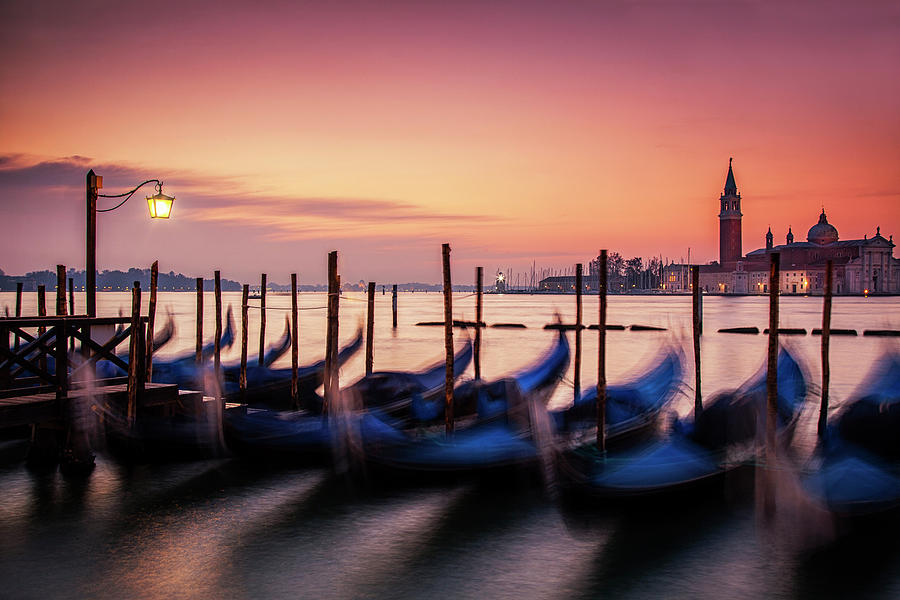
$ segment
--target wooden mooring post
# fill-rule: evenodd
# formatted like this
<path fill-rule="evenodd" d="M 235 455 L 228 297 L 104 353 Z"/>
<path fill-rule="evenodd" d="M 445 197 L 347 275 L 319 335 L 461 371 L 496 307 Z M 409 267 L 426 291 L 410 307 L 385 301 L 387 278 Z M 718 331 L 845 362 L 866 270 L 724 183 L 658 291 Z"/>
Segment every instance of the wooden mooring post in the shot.
<path fill-rule="evenodd" d="M 328 261 L 327 266 L 328 280 L 327 322 L 324 391 L 325 395 L 323 406 L 323 413 L 327 415 L 337 401 L 338 385 L 338 379 L 337 375 L 338 367 L 337 361 L 339 302 L 340 287 L 337 262 L 338 256 L 337 251 L 333 251 L 328 254 Z"/>
<path fill-rule="evenodd" d="M 780 254 L 774 251 L 771 255 L 769 282 L 769 332 L 767 358 L 767 367 L 766 388 L 767 392 L 765 465 L 764 500 L 764 514 L 768 517 L 774 516 L 775 508 L 774 474 L 776 457 L 776 423 L 778 390 L 777 373 L 779 348 L 778 343 L 779 310 L 778 301 L 780 282 Z"/>
<path fill-rule="evenodd" d="M 606 369 L 606 332 L 607 310 L 607 264 L 608 258 L 606 249 L 601 249 L 600 254 L 598 294 L 599 298 L 598 345 L 598 371 L 597 394 L 597 447 L 600 452 L 606 452 L 606 410 L 607 392 Z"/>
<path fill-rule="evenodd" d="M 37 286 L 38 316 L 42 317 L 46 316 L 46 309 L 45 286 L 42 284 Z M 42 370 L 46 370 L 47 367 L 46 354 L 41 350 L 41 357 L 39 361 L 39 365 Z M 43 336 L 46 332 L 46 327 L 41 325 L 38 329 L 38 335 Z"/>
<path fill-rule="evenodd" d="M 38 316 L 46 316 L 46 300 L 45 285 L 41 284 L 37 286 L 37 302 Z M 39 334 L 44 335 L 42 334 L 46 332 L 46 328 L 42 326 L 39 330 Z"/>
<path fill-rule="evenodd" d="M 16 282 L 16 291 L 15 314 L 16 317 L 22 317 L 22 304 L 23 282 Z M 14 347 L 17 352 L 20 345 L 20 337 L 17 333 L 14 338 Z"/>
<path fill-rule="evenodd" d="M 578 262 L 575 266 L 575 282 L 576 312 L 575 335 L 575 345 L 574 368 L 573 380 L 574 396 L 576 402 L 580 398 L 581 392 L 581 373 L 582 351 L 582 336 L 583 308 L 582 304 L 583 282 L 583 264 Z"/>
<path fill-rule="evenodd" d="M 476 269 L 476 324 L 473 359 L 474 361 L 474 374 L 475 380 L 481 380 L 481 354 L 482 332 L 483 310 L 483 267 L 479 266 Z"/>
<path fill-rule="evenodd" d="M 142 325 L 140 318 L 141 296 L 140 282 L 135 280 L 132 293 L 131 336 L 130 335 L 127 402 L 126 416 L 129 426 L 133 427 L 135 423 L 140 386 L 143 376 L 142 361 L 138 358 L 143 349 L 143 340 L 141 335 Z"/>
<path fill-rule="evenodd" d="M 152 381 L 152 361 L 154 349 L 154 341 L 155 319 L 157 300 L 158 272 L 158 261 L 154 261 L 151 266 L 150 283 L 150 293 L 148 307 L 148 316 L 146 340 L 146 351 L 145 355 L 146 367 L 146 381 Z"/>
<path fill-rule="evenodd" d="M 222 326 L 221 276 L 218 269 L 214 273 L 215 318 L 214 357 L 214 373 L 216 384 L 216 389 L 215 393 L 217 398 L 223 397 L 220 390 L 221 386 L 220 370 L 221 366 L 221 348 Z"/>
<path fill-rule="evenodd" d="M 249 284 L 244 284 L 242 291 L 241 320 L 241 357 L 239 383 L 240 394 L 242 401 L 245 398 L 247 383 L 248 328 L 249 322 Z"/>
<path fill-rule="evenodd" d="M 66 267 L 63 265 L 57 265 L 57 276 L 56 299 L 56 316 L 64 316 L 67 314 L 66 297 Z"/>
<path fill-rule="evenodd" d="M 367 297 L 367 314 L 366 345 L 365 372 L 367 376 L 373 373 L 374 332 L 374 316 L 375 294 L 375 282 L 368 282 Z"/>
<path fill-rule="evenodd" d="M 291 273 L 291 333 L 292 337 L 291 344 L 292 376 L 291 391 L 294 410 L 299 409 L 299 393 L 298 378 L 299 356 L 298 348 L 299 338 L 298 308 L 297 287 L 297 273 Z"/>
<path fill-rule="evenodd" d="M 695 376 L 694 413 L 696 418 L 701 414 L 702 410 L 701 375 L 701 361 L 700 338 L 702 331 L 701 305 L 702 299 L 699 281 L 699 267 L 695 265 L 690 267 L 691 276 L 692 300 L 692 330 Z"/>
<path fill-rule="evenodd" d="M 820 438 L 824 437 L 827 421 L 827 413 L 829 400 L 830 370 L 829 348 L 830 344 L 832 300 L 833 270 L 833 261 L 829 259 L 826 263 L 826 268 L 822 324 L 821 347 L 822 373 L 822 384 L 820 410 L 817 427 L 817 433 Z"/>
<path fill-rule="evenodd" d="M 258 366 L 264 366 L 265 343 L 266 321 L 266 297 L 267 277 L 267 273 L 262 273 L 261 276 L 260 299 L 260 334 L 259 343 Z"/>
<path fill-rule="evenodd" d="M 69 304 L 68 302 L 69 313 L 70 317 L 75 315 L 74 283 L 74 279 L 69 277 L 68 282 L 68 290 Z M 74 338 L 72 338 L 73 344 L 74 342 Z"/>
<path fill-rule="evenodd" d="M 102 177 L 97 177 L 92 169 L 86 175 L 86 254 L 85 285 L 86 313 L 88 317 L 97 317 L 96 304 L 96 247 L 97 205 L 99 190 L 102 186 Z"/>
<path fill-rule="evenodd" d="M 398 294 L 398 288 L 397 284 L 393 284 L 392 289 L 392 326 L 395 330 L 398 325 L 398 320 L 397 316 L 398 312 L 397 298 Z"/>
<path fill-rule="evenodd" d="M 454 432 L 454 408 L 453 403 L 454 365 L 453 330 L 452 297 L 450 262 L 450 247 L 449 243 L 443 243 L 442 249 L 443 290 L 444 296 L 444 332 L 446 359 L 445 382 L 445 432 L 448 436 Z"/>
<path fill-rule="evenodd" d="M 196 280 L 197 295 L 196 302 L 196 333 L 195 356 L 195 361 L 198 366 L 202 363 L 203 331 L 203 278 L 199 276 Z"/>

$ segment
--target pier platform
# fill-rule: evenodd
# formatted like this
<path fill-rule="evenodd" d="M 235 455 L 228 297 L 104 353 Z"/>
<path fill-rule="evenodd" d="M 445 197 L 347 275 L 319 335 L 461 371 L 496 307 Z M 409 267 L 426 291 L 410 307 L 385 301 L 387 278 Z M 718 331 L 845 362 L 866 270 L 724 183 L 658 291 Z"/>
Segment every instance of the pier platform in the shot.
<path fill-rule="evenodd" d="M 92 398 L 94 402 L 123 406 L 127 403 L 127 384 L 114 384 L 103 386 L 68 390 L 66 397 L 58 398 L 55 392 L 51 392 L 4 398 L 0 398 L 0 428 L 14 427 L 22 425 L 44 423 L 65 419 L 67 405 L 77 399 Z M 175 384 L 147 383 L 139 401 L 139 408 L 170 408 L 173 412 L 179 407 L 185 407 L 202 403 L 203 397 L 201 392 L 181 390 Z"/>

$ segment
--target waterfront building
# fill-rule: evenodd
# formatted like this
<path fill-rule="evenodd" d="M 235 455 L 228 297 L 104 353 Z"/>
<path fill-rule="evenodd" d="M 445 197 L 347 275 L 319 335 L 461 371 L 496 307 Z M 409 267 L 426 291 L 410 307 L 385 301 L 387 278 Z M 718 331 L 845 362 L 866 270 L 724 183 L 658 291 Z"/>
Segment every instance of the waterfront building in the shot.
<path fill-rule="evenodd" d="M 837 228 L 828 222 L 824 206 L 816 224 L 809 228 L 806 241 L 796 242 L 790 226 L 783 245 L 775 245 L 771 226 L 765 235 L 765 246 L 741 256 L 741 197 L 738 192 L 730 158 L 724 190 L 719 200 L 719 261 L 700 267 L 700 286 L 704 291 L 713 293 L 768 294 L 768 276 L 771 252 L 780 252 L 780 274 L 779 288 L 783 294 L 822 294 L 824 289 L 826 261 L 830 259 L 834 265 L 834 294 L 865 294 L 900 293 L 900 260 L 894 258 L 892 235 L 886 238 L 881 235 L 880 227 L 876 227 L 874 236 L 865 235 L 863 239 L 840 240 Z M 668 265 L 664 271 L 664 282 L 668 289 L 675 291 L 690 291 L 689 281 L 684 278 L 687 265 Z"/>

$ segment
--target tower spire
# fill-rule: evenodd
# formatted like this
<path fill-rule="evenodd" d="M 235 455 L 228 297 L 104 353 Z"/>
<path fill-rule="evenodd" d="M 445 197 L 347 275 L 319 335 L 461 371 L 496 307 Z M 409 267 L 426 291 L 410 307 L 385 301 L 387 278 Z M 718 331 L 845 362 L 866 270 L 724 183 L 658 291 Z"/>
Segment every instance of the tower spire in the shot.
<path fill-rule="evenodd" d="M 719 200 L 720 207 L 719 220 L 720 244 L 720 264 L 725 267 L 734 266 L 742 257 L 741 242 L 741 197 L 738 193 L 732 166 L 733 158 L 729 158 L 729 166 L 724 191 Z"/>
<path fill-rule="evenodd" d="M 732 195 L 736 195 L 737 191 L 737 188 L 733 172 L 732 165 L 733 158 L 729 157 L 729 166 L 724 189 L 724 194 L 727 196 Z"/>

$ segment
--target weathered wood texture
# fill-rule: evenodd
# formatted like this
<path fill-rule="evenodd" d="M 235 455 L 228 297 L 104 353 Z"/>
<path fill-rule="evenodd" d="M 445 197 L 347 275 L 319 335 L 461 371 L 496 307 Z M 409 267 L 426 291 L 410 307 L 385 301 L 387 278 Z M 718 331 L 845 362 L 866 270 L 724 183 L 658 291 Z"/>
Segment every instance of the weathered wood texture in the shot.
<path fill-rule="evenodd" d="M 479 266 L 476 269 L 476 318 L 475 323 L 474 358 L 474 372 L 476 381 L 481 379 L 481 356 L 482 334 L 483 312 L 483 267 Z"/>
<path fill-rule="evenodd" d="M 392 289 L 392 327 L 396 329 L 398 325 L 398 288 L 397 284 L 393 284 Z"/>
<path fill-rule="evenodd" d="M 214 359 L 214 375 L 217 383 L 220 379 L 221 359 L 222 316 L 221 283 L 220 271 L 216 270 L 214 274 L 215 317 Z M 216 386 L 216 396 L 221 398 L 222 394 L 218 384 Z"/>
<path fill-rule="evenodd" d="M 576 302 L 575 347 L 573 384 L 575 401 L 579 400 L 581 393 L 581 373 L 582 351 L 582 336 L 583 306 L 582 298 L 583 288 L 583 264 L 578 262 L 575 266 L 575 294 Z"/>
<path fill-rule="evenodd" d="M 452 290 L 450 264 L 450 244 L 444 243 L 442 248 L 443 291 L 444 295 L 444 330 L 446 361 L 445 380 L 445 432 L 450 435 L 454 430 L 453 410 L 454 355 L 453 340 Z"/>
<path fill-rule="evenodd" d="M 196 280 L 197 295 L 196 300 L 196 332 L 195 355 L 195 361 L 198 366 L 202 363 L 203 329 L 203 307 L 204 303 L 203 292 L 203 278 L 199 277 Z"/>
<path fill-rule="evenodd" d="M 239 382 L 239 388 L 242 400 L 243 400 L 246 392 L 247 382 L 248 339 L 249 311 L 249 284 L 244 284 L 242 291 L 241 318 L 241 356 Z"/>
<path fill-rule="evenodd" d="M 820 438 L 824 436 L 826 427 L 829 398 L 830 374 L 830 364 L 829 353 L 831 329 L 832 296 L 833 274 L 833 260 L 826 260 L 826 270 L 821 337 L 822 383 L 821 393 L 820 410 L 817 427 L 817 433 Z"/>
<path fill-rule="evenodd" d="M 605 248 L 600 251 L 598 302 L 599 306 L 598 325 L 598 372 L 597 395 L 597 448 L 603 453 L 606 449 L 606 411 L 607 391 L 606 368 L 607 292 L 607 272 L 608 252 Z"/>
<path fill-rule="evenodd" d="M 694 397 L 694 406 L 695 416 L 699 416 L 702 411 L 701 370 L 701 351 L 700 347 L 701 325 L 701 292 L 699 282 L 699 266 L 691 266 L 692 310 L 692 334 L 695 374 Z"/>
<path fill-rule="evenodd" d="M 264 363 L 265 346 L 266 324 L 266 299 L 267 277 L 267 273 L 262 273 L 261 276 L 260 299 L 260 333 L 259 342 L 258 365 L 263 367 Z"/>
<path fill-rule="evenodd" d="M 154 261 L 151 266 L 150 287 L 150 293 L 148 307 L 148 316 L 146 342 L 146 381 L 152 380 L 152 361 L 154 350 L 155 319 L 157 302 L 158 272 L 158 261 Z"/>
<path fill-rule="evenodd" d="M 375 282 L 368 282 L 367 297 L 367 318 L 366 341 L 365 370 L 367 376 L 373 372 L 374 356 L 374 326 L 375 286 Z"/>
<path fill-rule="evenodd" d="M 67 314 L 66 297 L 66 269 L 64 265 L 57 265 L 57 276 L 56 299 L 56 316 L 62 316 Z"/>
<path fill-rule="evenodd" d="M 293 404 L 295 409 L 299 409 L 299 394 L 298 379 L 299 357 L 299 333 L 298 310 L 297 283 L 297 274 L 292 272 L 291 277 L 291 336 L 292 334 L 291 347 L 292 380 L 291 391 Z"/>

